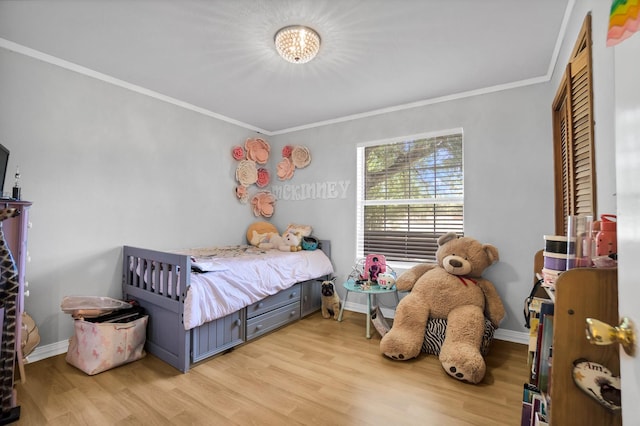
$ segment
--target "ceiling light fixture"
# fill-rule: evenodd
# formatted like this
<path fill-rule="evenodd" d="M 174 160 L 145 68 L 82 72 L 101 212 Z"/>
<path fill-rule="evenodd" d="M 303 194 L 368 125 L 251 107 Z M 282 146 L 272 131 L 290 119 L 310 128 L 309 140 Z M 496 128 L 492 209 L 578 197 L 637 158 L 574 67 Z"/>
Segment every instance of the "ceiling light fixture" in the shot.
<path fill-rule="evenodd" d="M 320 37 L 317 32 L 310 28 L 305 26 L 295 25 L 297 26 L 288 26 L 281 29 L 276 33 L 274 37 L 276 49 L 280 55 L 286 60 L 291 63 L 300 64 L 308 62 L 316 56 L 320 47 Z"/>

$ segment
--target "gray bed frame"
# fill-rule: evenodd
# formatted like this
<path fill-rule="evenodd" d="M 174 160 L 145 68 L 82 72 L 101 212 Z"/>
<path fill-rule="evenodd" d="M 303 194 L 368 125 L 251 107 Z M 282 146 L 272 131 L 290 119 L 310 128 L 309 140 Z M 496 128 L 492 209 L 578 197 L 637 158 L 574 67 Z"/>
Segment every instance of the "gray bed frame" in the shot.
<path fill-rule="evenodd" d="M 324 276 L 302 282 L 233 313 L 189 330 L 184 330 L 183 319 L 186 290 L 190 284 L 191 273 L 181 273 L 177 271 L 191 271 L 190 256 L 123 245 L 123 300 L 136 300 L 149 314 L 145 350 L 185 373 L 196 363 L 226 351 L 277 328 L 297 320 L 320 309 L 321 303 L 321 281 L 330 277 Z M 321 240 L 321 249 L 331 259 L 331 241 Z M 150 282 L 162 283 L 151 287 Z M 169 290 L 161 293 L 160 288 Z"/>

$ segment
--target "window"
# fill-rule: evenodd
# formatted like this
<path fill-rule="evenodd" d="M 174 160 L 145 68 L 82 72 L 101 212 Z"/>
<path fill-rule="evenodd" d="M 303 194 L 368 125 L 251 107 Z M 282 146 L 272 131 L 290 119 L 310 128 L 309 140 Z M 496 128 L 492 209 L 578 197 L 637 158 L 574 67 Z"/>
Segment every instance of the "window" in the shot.
<path fill-rule="evenodd" d="M 567 217 L 573 215 L 596 216 L 596 197 L 594 139 L 591 49 L 591 16 L 587 15 L 553 103 L 555 190 L 555 226 L 557 235 L 567 235 Z"/>
<path fill-rule="evenodd" d="M 413 262 L 435 261 L 435 253 L 437 249 L 437 240 L 443 233 L 454 232 L 463 236 L 463 186 L 462 129 L 436 134 L 426 134 L 384 141 L 370 142 L 358 147 L 357 173 L 358 177 L 358 231 L 357 254 L 359 258 L 371 253 L 382 254 L 390 261 Z"/>

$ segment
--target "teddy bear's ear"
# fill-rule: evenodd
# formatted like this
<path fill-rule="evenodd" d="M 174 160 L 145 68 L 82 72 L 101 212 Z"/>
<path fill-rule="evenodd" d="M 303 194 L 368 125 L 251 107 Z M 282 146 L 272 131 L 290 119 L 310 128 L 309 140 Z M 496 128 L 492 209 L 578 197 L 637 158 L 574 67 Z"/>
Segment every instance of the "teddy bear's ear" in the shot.
<path fill-rule="evenodd" d="M 499 261 L 499 256 L 498 249 L 494 246 L 490 244 L 484 244 L 483 246 L 483 250 L 485 251 L 491 262 L 491 264 L 493 264 Z"/>
<path fill-rule="evenodd" d="M 448 242 L 452 240 L 454 240 L 458 238 L 457 234 L 452 232 L 443 235 L 438 238 L 438 246 L 442 246 Z"/>

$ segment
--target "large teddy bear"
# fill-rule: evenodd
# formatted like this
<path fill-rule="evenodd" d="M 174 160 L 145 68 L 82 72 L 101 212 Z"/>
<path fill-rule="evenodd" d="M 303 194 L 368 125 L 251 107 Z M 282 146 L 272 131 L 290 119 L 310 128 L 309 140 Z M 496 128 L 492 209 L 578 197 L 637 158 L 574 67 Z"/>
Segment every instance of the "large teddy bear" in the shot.
<path fill-rule="evenodd" d="M 403 297 L 397 307 L 392 328 L 383 337 L 380 344 L 381 353 L 395 360 L 406 360 L 419 356 L 424 338 L 426 324 L 429 318 L 442 318 L 447 320 L 446 336 L 438 358 L 446 372 L 454 378 L 471 383 L 479 383 L 485 375 L 486 365 L 480 350 L 485 326 L 485 315 L 496 328 L 506 314 L 503 304 L 493 284 L 480 276 L 485 269 L 500 259 L 497 248 L 489 244 L 482 244 L 473 238 L 465 237 L 458 238 L 455 233 L 448 233 L 438 238 L 437 264 L 419 264 L 402 274 L 396 281 L 397 290 L 411 292 Z"/>

